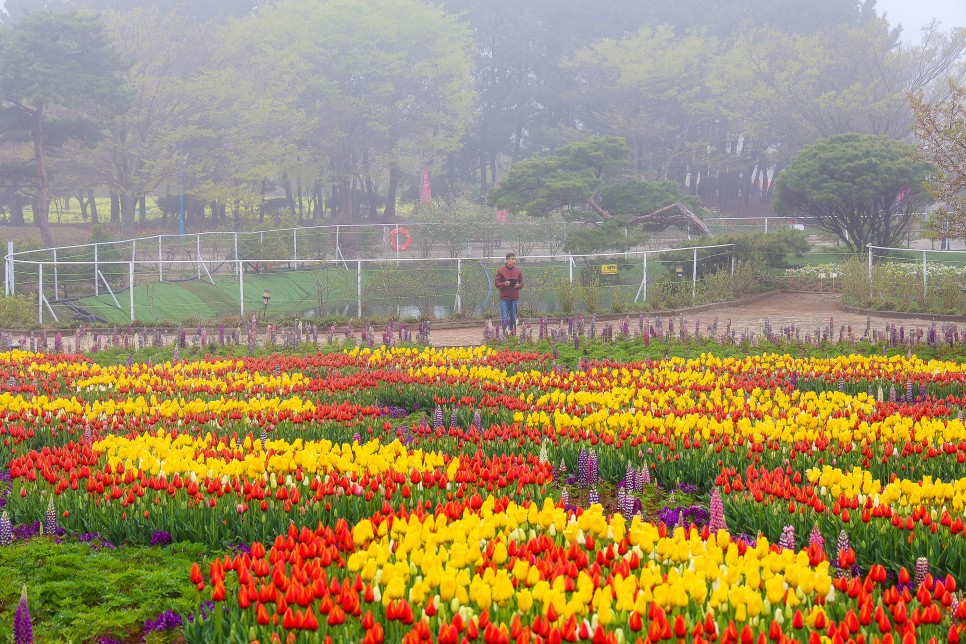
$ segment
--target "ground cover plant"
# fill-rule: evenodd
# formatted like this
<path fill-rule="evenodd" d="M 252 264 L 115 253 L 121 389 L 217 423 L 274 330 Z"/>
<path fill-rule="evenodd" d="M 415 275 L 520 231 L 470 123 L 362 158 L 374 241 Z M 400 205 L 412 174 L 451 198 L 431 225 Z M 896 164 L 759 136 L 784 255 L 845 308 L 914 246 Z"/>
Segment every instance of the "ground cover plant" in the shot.
<path fill-rule="evenodd" d="M 610 342 L 541 328 L 535 341 L 461 349 L 435 349 L 411 345 L 324 346 L 325 351 L 239 349 L 233 356 L 157 347 L 144 355 L 105 350 L 89 355 L 12 351 L 0 355 L 1 464 L 0 571 L 8 581 L 0 595 L 0 636 L 22 641 L 111 640 L 407 642 L 710 641 L 959 641 L 966 622 L 960 591 L 966 566 L 966 429 L 962 417 L 965 376 L 957 334 L 877 334 L 850 343 L 778 332 L 749 344 L 689 338 L 647 319 L 644 330 Z"/>

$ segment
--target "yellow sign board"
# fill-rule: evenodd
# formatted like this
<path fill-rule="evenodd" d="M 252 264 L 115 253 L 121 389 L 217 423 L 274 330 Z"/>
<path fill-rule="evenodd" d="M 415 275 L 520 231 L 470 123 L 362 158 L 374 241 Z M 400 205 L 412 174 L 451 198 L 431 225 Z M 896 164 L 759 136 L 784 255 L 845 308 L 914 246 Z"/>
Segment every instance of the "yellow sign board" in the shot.
<path fill-rule="evenodd" d="M 618 265 L 614 264 L 605 264 L 601 266 L 601 273 L 607 275 L 614 275 L 618 274 Z"/>

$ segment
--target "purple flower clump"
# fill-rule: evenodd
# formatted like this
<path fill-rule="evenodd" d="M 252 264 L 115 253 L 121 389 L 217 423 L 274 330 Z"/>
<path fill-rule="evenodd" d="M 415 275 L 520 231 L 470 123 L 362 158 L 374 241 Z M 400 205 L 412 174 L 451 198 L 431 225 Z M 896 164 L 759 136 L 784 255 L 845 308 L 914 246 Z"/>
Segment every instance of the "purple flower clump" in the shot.
<path fill-rule="evenodd" d="M 166 531 L 156 531 L 152 536 L 150 543 L 151 546 L 161 546 L 168 545 L 172 542 L 172 538 L 171 534 Z"/>
<path fill-rule="evenodd" d="M 157 632 L 171 630 L 182 626 L 182 621 L 181 616 L 170 610 L 162 612 L 155 620 L 146 620 L 144 624 L 144 630 L 145 634 L 153 632 Z"/>

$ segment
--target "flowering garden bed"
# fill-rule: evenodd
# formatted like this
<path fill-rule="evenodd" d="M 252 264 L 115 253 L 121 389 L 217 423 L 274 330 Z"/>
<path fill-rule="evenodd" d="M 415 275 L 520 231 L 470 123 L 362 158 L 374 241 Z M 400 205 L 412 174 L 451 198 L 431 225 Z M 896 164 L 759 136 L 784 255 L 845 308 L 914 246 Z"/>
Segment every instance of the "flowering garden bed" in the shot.
<path fill-rule="evenodd" d="M 598 642 L 929 641 L 960 641 L 966 616 L 959 589 L 966 580 L 966 431 L 962 419 L 966 370 L 961 362 L 891 356 L 796 357 L 774 354 L 732 357 L 736 347 L 694 343 L 687 358 L 650 359 L 668 349 L 631 338 L 611 344 L 538 351 L 529 346 L 441 350 L 381 347 L 308 354 L 265 354 L 106 366 L 87 356 L 0 353 L 1 498 L 0 544 L 0 638 L 116 640 L 405 642 Z M 155 581 L 134 591 L 119 561 Z M 89 576 L 115 580 L 108 591 L 64 568 L 83 565 Z M 127 592 L 151 595 L 146 605 L 122 605 Z"/>

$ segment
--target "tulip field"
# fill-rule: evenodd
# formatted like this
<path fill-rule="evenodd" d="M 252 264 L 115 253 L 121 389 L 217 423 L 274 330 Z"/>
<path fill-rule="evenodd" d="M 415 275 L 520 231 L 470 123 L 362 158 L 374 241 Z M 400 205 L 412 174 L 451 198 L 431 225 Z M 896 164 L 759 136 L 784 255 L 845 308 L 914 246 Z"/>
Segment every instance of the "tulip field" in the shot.
<path fill-rule="evenodd" d="M 726 357 L 710 343 L 689 357 L 634 358 L 635 338 L 622 341 L 621 358 L 561 360 L 558 354 L 525 345 L 436 350 L 411 346 L 356 347 L 322 353 L 263 353 L 105 366 L 85 354 L 0 353 L 0 570 L 5 550 L 29 542 L 92 550 L 109 543 L 117 552 L 160 553 L 151 565 L 167 566 L 179 586 L 181 602 L 137 630 L 91 632 L 87 641 L 187 641 L 192 642 L 958 642 L 966 635 L 966 363 L 880 355 Z M 34 566 L 3 582 L 15 599 L 17 618 L 0 629 L 17 642 L 57 638 L 56 625 L 29 621 Z M 0 615 L 14 615 L 15 605 L 0 602 Z"/>

